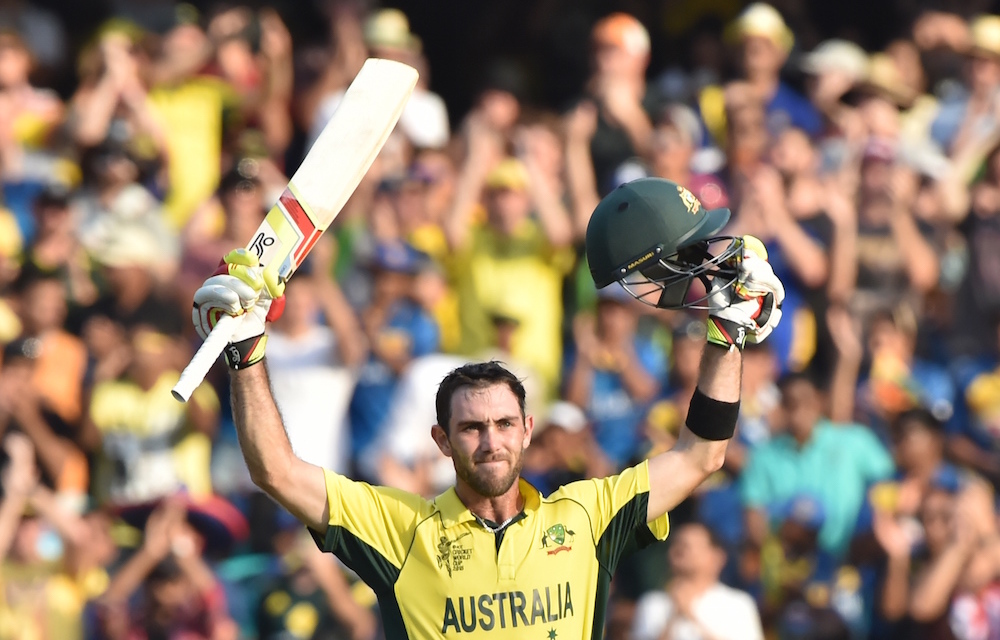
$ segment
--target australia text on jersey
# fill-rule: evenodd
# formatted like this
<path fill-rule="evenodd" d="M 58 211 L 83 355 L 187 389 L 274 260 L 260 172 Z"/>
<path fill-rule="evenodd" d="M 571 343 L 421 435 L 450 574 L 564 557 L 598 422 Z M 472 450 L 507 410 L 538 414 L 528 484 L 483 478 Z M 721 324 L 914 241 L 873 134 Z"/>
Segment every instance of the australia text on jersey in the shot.
<path fill-rule="evenodd" d="M 441 630 L 443 634 L 473 632 L 478 628 L 484 631 L 490 631 L 496 628 L 502 629 L 553 622 L 573 615 L 574 611 L 569 581 L 540 589 L 533 589 L 529 595 L 522 591 L 515 591 L 465 596 L 446 599 Z"/>

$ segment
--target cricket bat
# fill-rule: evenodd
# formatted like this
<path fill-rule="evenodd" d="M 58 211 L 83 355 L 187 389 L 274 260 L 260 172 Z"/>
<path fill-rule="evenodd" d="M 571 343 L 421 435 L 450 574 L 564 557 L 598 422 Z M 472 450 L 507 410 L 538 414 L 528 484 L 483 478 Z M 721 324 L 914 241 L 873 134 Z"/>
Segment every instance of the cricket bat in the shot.
<path fill-rule="evenodd" d="M 418 73 L 412 67 L 395 61 L 371 58 L 367 60 L 347 91 L 334 114 L 290 180 L 286 188 L 246 246 L 247 250 L 255 254 L 266 271 L 275 272 L 280 281 L 287 281 L 306 257 L 319 238 L 339 213 L 357 187 L 379 153 L 396 124 L 416 84 Z M 186 402 L 230 341 L 242 317 L 224 316 L 218 322 L 183 372 L 172 393 L 177 400 Z"/>

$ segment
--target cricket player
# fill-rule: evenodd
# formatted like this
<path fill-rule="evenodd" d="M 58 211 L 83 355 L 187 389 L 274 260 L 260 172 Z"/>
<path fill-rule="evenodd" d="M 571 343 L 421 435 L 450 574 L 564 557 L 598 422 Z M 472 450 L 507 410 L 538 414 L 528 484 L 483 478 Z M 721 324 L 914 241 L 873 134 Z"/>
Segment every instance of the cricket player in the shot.
<path fill-rule="evenodd" d="M 224 353 L 231 370 L 232 405 L 239 441 L 253 481 L 303 522 L 323 550 L 334 553 L 376 591 L 387 638 L 532 638 L 558 640 L 602 638 L 611 578 L 622 555 L 668 535 L 668 512 L 722 465 L 739 411 L 742 344 L 764 340 L 778 322 L 784 293 L 757 239 L 717 237 L 731 215 L 726 209 L 706 210 L 689 191 L 664 179 L 643 179 L 623 185 L 604 198 L 594 212 L 587 234 L 588 260 L 597 286 L 623 286 L 642 301 L 665 308 L 698 307 L 709 310 L 707 345 L 703 350 L 698 386 L 674 448 L 611 477 L 570 483 L 545 497 L 518 476 L 536 423 L 526 412 L 522 382 L 496 362 L 464 365 L 441 381 L 436 398 L 437 424 L 428 427 L 437 447 L 454 462 L 456 485 L 431 500 L 391 488 L 367 485 L 305 462 L 293 453 L 271 393 L 264 359 L 265 321 L 280 305 L 281 285 L 264 281 L 255 257 L 240 249 L 227 254 L 224 268 L 196 292 L 193 318 L 203 337 L 223 314 L 244 316 L 238 332 Z M 706 285 L 701 295 L 689 287 L 695 280 Z"/>

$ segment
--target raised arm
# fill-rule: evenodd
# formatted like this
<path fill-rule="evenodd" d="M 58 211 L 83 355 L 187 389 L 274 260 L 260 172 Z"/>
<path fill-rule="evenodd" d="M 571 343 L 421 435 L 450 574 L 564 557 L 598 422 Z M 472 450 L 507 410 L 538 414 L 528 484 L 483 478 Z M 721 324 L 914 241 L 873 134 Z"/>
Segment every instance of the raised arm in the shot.
<path fill-rule="evenodd" d="M 590 147 L 591 142 L 597 126 L 597 108 L 592 102 L 582 102 L 565 116 L 566 143 L 565 154 L 566 176 L 571 204 L 575 238 L 581 241 L 585 236 L 591 214 L 600 200 Z"/>
<path fill-rule="evenodd" d="M 313 530 L 322 532 L 326 530 L 329 514 L 324 474 L 321 468 L 303 461 L 294 454 L 272 394 L 265 365 L 231 372 L 231 399 L 238 440 L 253 482 Z"/>
<path fill-rule="evenodd" d="M 710 311 L 707 344 L 702 354 L 698 384 L 692 399 L 685 424 L 681 427 L 677 442 L 672 449 L 653 458 L 649 463 L 650 485 L 647 520 L 652 521 L 670 510 L 684 499 L 711 474 L 722 467 L 728 442 L 733 436 L 739 409 L 742 366 L 742 348 L 745 340 L 760 342 L 766 338 L 781 319 L 780 305 L 784 297 L 784 290 L 766 260 L 767 253 L 760 241 L 745 235 L 743 252 L 740 262 L 740 293 L 718 282 L 714 283 L 709 301 Z"/>
<path fill-rule="evenodd" d="M 329 518 L 324 470 L 299 459 L 293 451 L 273 397 L 263 358 L 267 338 L 264 334 L 265 321 L 275 319 L 284 305 L 271 303 L 283 295 L 283 285 L 264 279 L 255 256 L 240 248 L 226 255 L 223 272 L 209 278 L 195 294 L 194 320 L 197 331 L 205 338 L 222 314 L 240 316 L 240 325 L 232 341 L 223 352 L 231 371 L 231 400 L 238 439 L 253 482 L 308 526 L 318 531 L 326 531 Z"/>
<path fill-rule="evenodd" d="M 680 430 L 677 441 L 673 448 L 653 458 L 649 463 L 650 483 L 650 496 L 646 519 L 651 521 L 672 509 L 694 491 L 709 475 L 722 467 L 729 439 L 709 439 L 698 435 L 685 423 Z M 694 397 L 704 397 L 708 407 L 720 402 L 721 408 L 738 407 L 741 380 L 742 352 L 737 349 L 728 350 L 715 345 L 706 345 L 702 355 L 698 387 Z M 721 414 L 717 423 L 710 426 L 724 428 Z M 733 428 L 735 425 L 735 411 L 732 412 Z M 692 418 L 693 412 L 689 412 L 688 423 Z M 694 425 L 698 429 L 709 425 Z M 697 400 L 692 400 L 692 405 L 696 405 Z"/>

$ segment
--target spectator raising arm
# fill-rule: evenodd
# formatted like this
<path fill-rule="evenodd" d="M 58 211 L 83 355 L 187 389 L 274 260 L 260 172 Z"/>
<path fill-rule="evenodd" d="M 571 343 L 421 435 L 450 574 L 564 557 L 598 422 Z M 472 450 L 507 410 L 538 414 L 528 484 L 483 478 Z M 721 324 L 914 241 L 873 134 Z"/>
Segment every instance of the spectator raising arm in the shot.
<path fill-rule="evenodd" d="M 781 175 L 778 171 L 768 167 L 760 167 L 751 178 L 751 190 L 753 202 L 760 208 L 760 215 L 770 235 L 780 248 L 795 273 L 808 288 L 820 287 L 827 282 L 829 275 L 829 261 L 824 248 L 804 231 L 794 218 L 786 205 L 786 195 Z"/>
<path fill-rule="evenodd" d="M 996 524 L 993 519 L 992 491 L 982 482 L 974 479 L 962 492 L 956 501 L 952 527 L 952 539 L 946 548 L 927 568 L 914 587 L 909 605 L 909 614 L 918 622 L 929 622 L 937 619 L 946 613 L 953 596 L 961 581 L 966 568 L 976 555 L 984 534 L 996 536 Z"/>
<path fill-rule="evenodd" d="M 575 238 L 581 241 L 585 236 L 591 214 L 600 200 L 590 147 L 597 125 L 597 107 L 592 103 L 584 100 L 565 116 L 564 122 L 566 143 L 565 154 L 566 173 L 571 204 Z"/>
<path fill-rule="evenodd" d="M 827 313 L 827 324 L 837 352 L 836 361 L 830 381 L 830 419 L 834 422 L 845 423 L 853 420 L 859 370 L 864 353 L 864 347 L 861 341 L 860 331 L 847 309 L 838 305 L 830 308 Z"/>
<path fill-rule="evenodd" d="M 891 195 L 893 206 L 893 213 L 890 224 L 892 232 L 900 247 L 904 248 L 902 254 L 905 260 L 905 267 L 912 287 L 919 292 L 927 292 L 937 284 L 939 275 L 939 262 L 935 250 L 922 234 L 912 213 L 912 208 L 917 192 L 917 177 L 910 169 L 897 168 L 891 182 Z"/>
<path fill-rule="evenodd" d="M 550 244 L 557 248 L 571 245 L 573 238 L 573 227 L 570 215 L 562 202 L 559 187 L 548 173 L 542 169 L 540 155 L 546 152 L 543 146 L 547 132 L 539 126 L 521 128 L 517 133 L 515 143 L 518 155 L 524 164 L 529 176 L 527 187 L 535 211 Z"/>
<path fill-rule="evenodd" d="M 10 460 L 2 475 L 2 482 L 4 489 L 4 495 L 0 504 L 0 561 L 6 558 L 10 551 L 27 502 L 38 481 L 34 458 L 35 453 L 30 441 L 26 436 L 18 433 L 8 433 L 4 439 L 3 446 Z"/>
<path fill-rule="evenodd" d="M 845 193 L 845 186 L 849 181 L 838 178 L 831 178 L 824 186 L 827 217 L 833 222 L 833 234 L 829 256 L 829 275 L 827 281 L 827 296 L 831 303 L 846 303 L 854 290 L 857 278 L 857 239 L 858 231 L 857 213 L 853 193 Z"/>
<path fill-rule="evenodd" d="M 445 235 L 453 252 L 464 248 L 470 234 L 471 218 L 480 200 L 486 177 L 502 156 L 503 142 L 498 132 L 489 125 L 485 115 L 477 112 L 470 115 L 466 124 L 466 134 L 468 142 L 467 156 L 460 170 L 452 205 L 446 217 L 444 224 Z"/>

